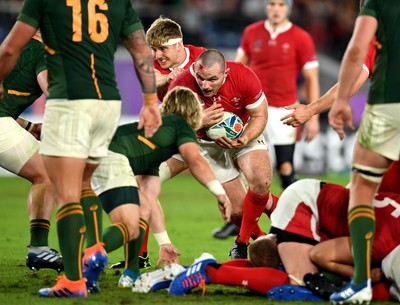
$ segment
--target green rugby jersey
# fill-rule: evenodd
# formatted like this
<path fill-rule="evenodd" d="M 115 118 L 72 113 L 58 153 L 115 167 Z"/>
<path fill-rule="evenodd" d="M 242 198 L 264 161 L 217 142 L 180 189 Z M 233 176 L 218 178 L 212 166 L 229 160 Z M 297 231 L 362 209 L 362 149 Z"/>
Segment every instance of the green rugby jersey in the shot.
<path fill-rule="evenodd" d="M 359 15 L 367 15 L 376 18 L 378 22 L 378 28 L 376 33 L 377 45 L 377 53 L 375 61 L 375 66 L 371 82 L 368 99 L 368 104 L 400 103 L 400 26 L 400 0 L 367 0 Z"/>
<path fill-rule="evenodd" d="M 68 99 L 89 99 L 120 100 L 120 96 L 116 82 L 113 61 L 119 39 L 128 35 L 135 31 L 143 28 L 142 24 L 133 8 L 130 0 L 26 0 L 18 19 L 19 20 L 36 28 L 40 27 L 43 40 L 45 45 L 49 87 L 49 99 L 63 98 Z"/>
<path fill-rule="evenodd" d="M 114 152 L 119 153 L 127 157 L 133 170 L 135 175 L 153 175 L 158 176 L 158 169 L 160 164 L 164 161 L 168 159 L 174 154 L 179 153 L 178 149 L 180 145 L 190 142 L 197 143 L 197 138 L 195 133 L 182 117 L 175 115 L 164 115 L 162 118 L 162 125 L 151 139 L 144 138 L 144 130 L 137 130 L 138 123 L 137 122 L 119 126 L 110 144 L 109 149 Z"/>
<path fill-rule="evenodd" d="M 11 117 L 15 119 L 38 98 L 42 95 L 42 91 L 37 81 L 37 75 L 46 69 L 43 46 L 39 41 L 32 39 L 24 48 L 13 70 L 3 82 L 4 92 L 3 100 L 0 101 L 0 117 Z"/>

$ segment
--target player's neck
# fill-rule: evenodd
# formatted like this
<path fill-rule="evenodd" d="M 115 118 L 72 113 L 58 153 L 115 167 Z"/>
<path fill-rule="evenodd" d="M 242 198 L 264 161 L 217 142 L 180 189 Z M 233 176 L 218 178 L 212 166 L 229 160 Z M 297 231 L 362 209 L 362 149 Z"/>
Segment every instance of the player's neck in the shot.
<path fill-rule="evenodd" d="M 180 67 L 184 68 L 183 67 L 188 61 L 189 54 L 187 54 L 186 49 L 187 48 L 183 48 L 182 50 L 183 51 L 179 53 L 176 62 L 170 67 L 173 69 Z"/>
<path fill-rule="evenodd" d="M 274 32 L 284 27 L 290 22 L 289 19 L 285 19 L 279 22 L 275 23 L 274 23 L 269 20 L 268 21 L 270 26 Z"/>

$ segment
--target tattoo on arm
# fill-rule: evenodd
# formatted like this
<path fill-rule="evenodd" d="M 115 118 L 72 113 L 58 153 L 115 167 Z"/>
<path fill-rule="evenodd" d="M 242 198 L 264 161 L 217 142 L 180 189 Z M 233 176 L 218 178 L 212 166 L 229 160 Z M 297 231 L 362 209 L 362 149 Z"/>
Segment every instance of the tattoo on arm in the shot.
<path fill-rule="evenodd" d="M 135 62 L 138 68 L 145 73 L 149 73 L 154 74 L 154 68 L 152 56 L 150 49 L 147 44 L 145 38 L 144 33 L 141 29 L 132 33 L 125 38 L 123 42 L 126 48 L 127 48 Z"/>

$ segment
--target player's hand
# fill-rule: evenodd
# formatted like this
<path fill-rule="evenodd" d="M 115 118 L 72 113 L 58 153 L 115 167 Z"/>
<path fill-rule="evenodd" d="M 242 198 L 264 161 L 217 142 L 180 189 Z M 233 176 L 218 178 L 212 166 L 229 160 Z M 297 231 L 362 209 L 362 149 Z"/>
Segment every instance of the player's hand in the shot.
<path fill-rule="evenodd" d="M 169 243 L 170 244 L 165 244 L 160 246 L 159 251 L 159 259 L 157 263 L 157 267 L 160 267 L 161 264 L 167 265 L 173 263 L 179 263 L 179 261 L 178 257 L 180 254 L 179 252 L 174 245 Z"/>
<path fill-rule="evenodd" d="M 184 71 L 184 69 L 182 68 L 176 68 L 172 70 L 167 76 L 167 83 L 169 83 L 175 79 L 178 75 Z"/>
<path fill-rule="evenodd" d="M 215 143 L 224 148 L 229 149 L 238 148 L 242 148 L 248 145 L 249 141 L 247 137 L 242 135 L 238 138 L 234 140 L 224 136 L 225 137 L 222 137 L 214 139 Z"/>
<path fill-rule="evenodd" d="M 330 110 L 328 115 L 329 121 L 330 126 L 338 133 L 340 139 L 343 140 L 345 136 L 344 127 L 346 124 L 349 129 L 354 130 L 352 111 L 349 102 L 345 100 L 337 99 L 332 106 L 331 110 Z"/>
<path fill-rule="evenodd" d="M 319 120 L 319 116 L 313 116 L 310 120 L 305 123 L 303 131 L 303 134 L 305 137 L 306 142 L 309 142 L 313 140 L 318 134 L 320 130 Z"/>
<path fill-rule="evenodd" d="M 42 127 L 42 123 L 35 123 L 33 126 L 32 130 L 29 132 L 38 140 L 40 140 L 40 138 Z"/>
<path fill-rule="evenodd" d="M 222 120 L 224 111 L 224 108 L 218 103 L 212 103 L 214 104 L 209 107 L 205 109 L 204 108 L 203 114 L 202 127 L 204 128 L 208 128 L 218 123 Z"/>
<path fill-rule="evenodd" d="M 303 124 L 309 120 L 312 116 L 313 115 L 309 110 L 307 106 L 307 105 L 298 104 L 294 104 L 286 107 L 284 108 L 288 110 L 292 110 L 294 111 L 282 117 L 280 120 L 283 124 L 292 126 L 293 127 L 297 127 Z"/>
<path fill-rule="evenodd" d="M 218 207 L 221 213 L 222 217 L 225 222 L 229 222 L 230 220 L 231 212 L 232 210 L 231 203 L 227 195 L 218 195 L 217 197 L 218 203 Z"/>
<path fill-rule="evenodd" d="M 139 120 L 138 129 L 142 129 L 144 126 L 144 131 L 146 139 L 147 138 L 151 138 L 158 129 L 161 126 L 162 122 L 160 111 L 157 104 L 152 104 L 150 105 L 143 105 L 143 106 L 140 113 Z"/>

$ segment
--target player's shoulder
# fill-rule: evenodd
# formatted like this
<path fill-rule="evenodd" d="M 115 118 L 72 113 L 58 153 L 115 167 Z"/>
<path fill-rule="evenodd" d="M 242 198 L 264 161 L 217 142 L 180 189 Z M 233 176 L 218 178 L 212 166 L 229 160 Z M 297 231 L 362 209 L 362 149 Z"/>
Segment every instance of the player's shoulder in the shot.
<path fill-rule="evenodd" d="M 265 20 L 259 20 L 261 21 L 257 21 L 250 24 L 245 27 L 245 31 L 255 31 L 260 29 L 265 28 Z"/>
<path fill-rule="evenodd" d="M 245 82 L 249 76 L 255 74 L 248 66 L 243 64 L 243 63 L 232 61 L 227 61 L 227 68 L 229 68 L 229 73 L 231 76 L 235 76 L 240 78 L 244 77 Z"/>
<path fill-rule="evenodd" d="M 189 49 L 190 53 L 197 54 L 199 54 L 205 51 L 207 49 L 204 47 L 196 46 L 189 44 L 185 44 L 184 46 Z"/>
<path fill-rule="evenodd" d="M 304 37 L 311 38 L 311 34 L 301 27 L 297 25 L 292 23 L 292 26 L 289 31 L 290 31 L 297 37 L 302 38 Z"/>
<path fill-rule="evenodd" d="M 227 68 L 231 69 L 231 70 L 235 69 L 236 70 L 248 70 L 249 68 L 245 65 L 243 63 L 229 60 L 227 60 L 226 63 L 227 64 Z"/>

